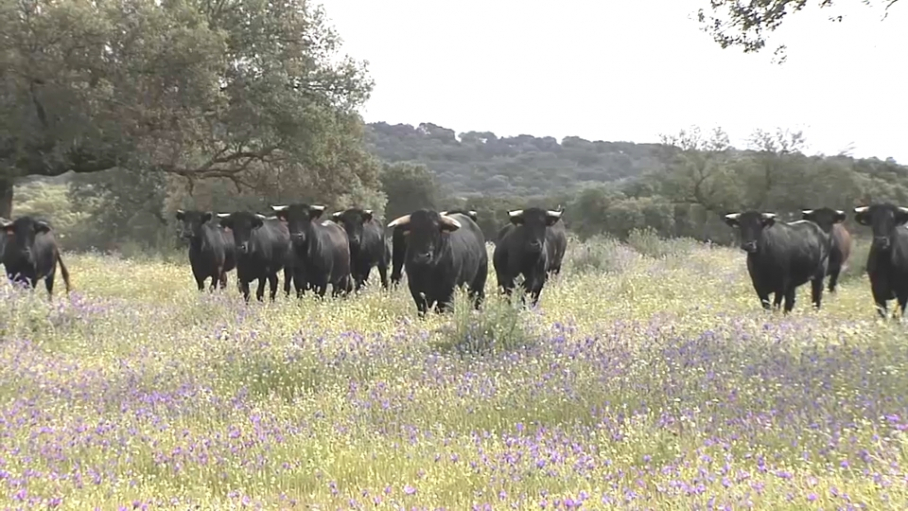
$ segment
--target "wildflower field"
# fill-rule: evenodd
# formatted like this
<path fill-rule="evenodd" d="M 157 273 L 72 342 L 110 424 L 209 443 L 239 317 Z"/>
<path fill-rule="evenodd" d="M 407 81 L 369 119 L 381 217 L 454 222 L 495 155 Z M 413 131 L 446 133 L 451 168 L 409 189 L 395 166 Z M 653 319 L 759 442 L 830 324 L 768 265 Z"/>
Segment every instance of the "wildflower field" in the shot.
<path fill-rule="evenodd" d="M 54 300 L 0 283 L 0 508 L 7 509 L 573 509 L 908 509 L 908 436 L 908 354 L 904 325 L 877 319 L 863 267 L 866 250 L 856 250 L 837 295 L 826 294 L 821 312 L 810 310 L 809 286 L 801 287 L 793 315 L 763 312 L 753 293 L 740 250 L 636 236 L 628 246 L 607 240 L 571 244 L 562 274 L 546 286 L 538 309 L 523 310 L 491 297 L 482 313 L 472 313 L 461 295 L 454 314 L 418 320 L 406 286 L 385 293 L 376 286 L 346 300 L 289 299 L 280 294 L 276 303 L 242 303 L 232 272 L 227 290 L 213 294 L 197 292 L 185 256 L 125 260 L 113 256 L 64 254 L 76 289 L 66 298 L 60 282 Z M 494 276 L 486 289 L 494 297 Z"/>

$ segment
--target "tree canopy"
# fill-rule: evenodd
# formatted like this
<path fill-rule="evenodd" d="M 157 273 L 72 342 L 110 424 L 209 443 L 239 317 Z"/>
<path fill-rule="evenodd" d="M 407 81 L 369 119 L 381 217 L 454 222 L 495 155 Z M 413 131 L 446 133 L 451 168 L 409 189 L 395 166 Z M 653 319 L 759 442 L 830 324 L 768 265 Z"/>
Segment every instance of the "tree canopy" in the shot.
<path fill-rule="evenodd" d="M 362 126 L 356 110 L 369 96 L 373 87 L 364 64 L 339 54 L 339 35 L 325 22 L 324 12 L 304 0 L 273 2 L 262 0 L 1 0 L 0 5 L 0 169 L 0 216 L 10 216 L 13 180 L 28 175 L 54 176 L 69 171 L 84 173 L 113 169 L 168 173 L 193 183 L 210 178 L 229 179 L 238 187 L 279 171 L 286 179 L 293 174 L 308 187 L 335 194 L 341 181 L 347 186 L 377 189 L 380 166 L 362 149 Z"/>
<path fill-rule="evenodd" d="M 826 10 L 847 1 L 841 0 L 709 0 L 709 7 L 699 9 L 698 16 L 701 26 L 722 48 L 735 47 L 742 48 L 745 53 L 757 52 L 765 48 L 769 34 L 779 28 L 789 15 L 799 12 L 812 5 Z M 880 3 L 884 4 L 887 10 L 899 0 L 879 0 L 875 2 L 868 0 L 861 0 L 863 4 Z M 842 15 L 829 15 L 830 21 L 842 21 Z M 786 45 L 779 45 L 775 50 L 777 55 L 782 55 Z M 848 0 L 856 3 L 857 0 Z"/>

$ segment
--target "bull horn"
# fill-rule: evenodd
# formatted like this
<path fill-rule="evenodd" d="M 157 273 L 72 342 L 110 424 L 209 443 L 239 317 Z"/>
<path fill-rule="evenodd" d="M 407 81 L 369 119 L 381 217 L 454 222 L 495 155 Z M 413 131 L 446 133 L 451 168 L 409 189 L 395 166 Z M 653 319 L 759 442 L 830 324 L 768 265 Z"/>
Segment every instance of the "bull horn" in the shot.
<path fill-rule="evenodd" d="M 394 228 L 399 226 L 403 226 L 409 224 L 411 215 L 405 215 L 400 217 L 399 217 L 388 224 L 387 228 Z"/>
<path fill-rule="evenodd" d="M 869 206 L 863 206 L 859 207 L 855 207 L 854 210 L 855 213 L 860 214 L 867 212 L 869 210 Z"/>
<path fill-rule="evenodd" d="M 333 218 L 338 219 L 342 216 L 343 212 L 341 211 L 339 211 L 332 214 L 332 216 Z"/>
<path fill-rule="evenodd" d="M 230 216 L 230 213 L 217 213 L 217 216 L 220 218 L 226 218 Z"/>
<path fill-rule="evenodd" d="M 371 209 L 368 209 L 364 210 L 364 213 L 368 215 L 372 215 L 373 214 L 373 210 Z"/>
<path fill-rule="evenodd" d="M 774 213 L 762 213 L 762 217 L 765 219 L 774 219 L 776 216 L 776 214 Z"/>
<path fill-rule="evenodd" d="M 556 218 L 560 218 L 562 216 L 563 212 L 564 211 L 548 210 L 547 213 L 548 216 Z"/>
<path fill-rule="evenodd" d="M 904 214 L 908 214 L 908 208 L 904 207 L 898 207 L 899 211 Z"/>
<path fill-rule="evenodd" d="M 13 222 L 12 221 L 2 217 L 0 217 L 0 227 L 6 228 L 12 226 Z"/>
<path fill-rule="evenodd" d="M 440 216 L 444 216 L 448 214 L 448 211 L 446 210 L 442 211 L 440 211 L 439 214 Z"/>
<path fill-rule="evenodd" d="M 805 215 L 809 215 L 813 213 L 815 211 L 812 209 L 808 210 L 802 210 L 802 214 Z"/>
<path fill-rule="evenodd" d="M 726 214 L 725 217 L 728 220 L 738 220 L 740 216 L 740 213 L 732 213 L 730 214 Z"/>
<path fill-rule="evenodd" d="M 836 213 L 839 215 L 845 215 L 845 212 L 842 210 L 836 210 Z"/>
<path fill-rule="evenodd" d="M 271 205 L 272 210 L 275 211 L 282 211 L 286 210 L 289 206 L 285 205 L 275 206 L 276 205 Z"/>
<path fill-rule="evenodd" d="M 521 208 L 520 210 L 516 210 L 510 211 L 508 212 L 509 216 L 509 217 L 513 218 L 519 216 L 523 213 L 523 210 Z"/>
<path fill-rule="evenodd" d="M 267 219 L 269 217 L 263 216 L 265 215 L 259 214 L 257 212 L 256 217 L 257 217 L 263 220 Z"/>
<path fill-rule="evenodd" d="M 175 211 L 177 212 L 175 213 L 179 214 L 183 214 L 186 212 L 182 209 L 179 209 Z"/>
<path fill-rule="evenodd" d="M 473 210 L 469 210 L 469 215 L 472 216 L 478 216 L 478 215 L 477 211 Z"/>
<path fill-rule="evenodd" d="M 310 205 L 310 210 L 321 212 L 323 212 L 326 208 L 326 206 L 322 205 Z"/>
<path fill-rule="evenodd" d="M 441 222 L 457 229 L 461 228 L 461 224 L 458 221 L 451 217 L 445 216 L 444 215 L 439 218 Z"/>

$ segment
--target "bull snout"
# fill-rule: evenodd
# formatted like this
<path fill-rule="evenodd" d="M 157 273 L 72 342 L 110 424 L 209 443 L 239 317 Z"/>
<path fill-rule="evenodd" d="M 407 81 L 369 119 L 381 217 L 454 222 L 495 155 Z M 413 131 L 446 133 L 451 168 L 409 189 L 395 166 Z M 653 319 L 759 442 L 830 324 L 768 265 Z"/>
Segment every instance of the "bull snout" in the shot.
<path fill-rule="evenodd" d="M 741 249 L 746 252 L 749 253 L 755 253 L 757 250 L 757 245 L 756 241 L 749 241 L 745 242 L 741 242 Z"/>
<path fill-rule="evenodd" d="M 360 236 L 356 235 L 350 237 L 350 241 L 352 245 L 356 246 L 360 245 L 361 241 L 361 240 Z"/>
<path fill-rule="evenodd" d="M 182 239 L 187 240 L 191 239 L 192 237 L 192 233 L 189 231 L 181 231 L 180 235 Z"/>
<path fill-rule="evenodd" d="M 882 236 L 884 237 L 874 237 L 872 243 L 874 247 L 884 250 L 890 248 L 890 241 L 889 237 Z"/>

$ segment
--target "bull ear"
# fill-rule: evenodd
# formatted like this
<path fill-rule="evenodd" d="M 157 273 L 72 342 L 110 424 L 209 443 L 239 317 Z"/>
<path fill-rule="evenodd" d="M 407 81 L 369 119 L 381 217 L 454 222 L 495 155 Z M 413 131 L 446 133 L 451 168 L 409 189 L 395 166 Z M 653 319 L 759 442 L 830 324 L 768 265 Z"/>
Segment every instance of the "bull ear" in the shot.
<path fill-rule="evenodd" d="M 762 216 L 763 225 L 767 227 L 773 225 L 775 222 L 776 214 L 774 213 L 762 213 L 761 218 Z"/>
<path fill-rule="evenodd" d="M 34 228 L 37 233 L 48 233 L 51 229 L 48 223 L 44 221 L 39 220 L 34 223 Z"/>
<path fill-rule="evenodd" d="M 802 210 L 802 219 L 807 220 L 809 220 L 814 211 L 813 209 L 804 209 L 806 210 Z"/>
<path fill-rule="evenodd" d="M 858 224 L 865 225 L 865 226 L 869 225 L 869 220 L 867 214 L 869 210 L 869 206 L 863 206 L 859 207 L 855 207 L 853 211 L 854 211 L 855 215 L 855 220 Z"/>
<path fill-rule="evenodd" d="M 268 218 L 260 214 L 256 213 L 254 216 L 253 221 L 253 228 L 257 228 L 262 226 L 264 224 L 264 220 Z"/>
<path fill-rule="evenodd" d="M 512 223 L 516 225 L 519 225 L 523 223 L 523 210 L 521 209 L 519 210 L 513 210 L 508 212 L 509 218 Z"/>
<path fill-rule="evenodd" d="M 177 220 L 181 220 L 181 222 L 184 218 L 184 210 L 180 209 L 179 208 L 176 212 L 175 216 Z"/>
<path fill-rule="evenodd" d="M 736 227 L 739 225 L 739 221 L 740 213 L 732 213 L 724 215 L 724 220 L 728 225 L 732 227 Z"/>
<path fill-rule="evenodd" d="M 320 218 L 325 211 L 326 207 L 322 205 L 310 205 L 309 208 L 310 214 L 310 219 L 316 219 Z"/>
<path fill-rule="evenodd" d="M 845 212 L 841 210 L 836 210 L 834 218 L 834 223 L 840 223 L 845 221 L 847 217 Z"/>
<path fill-rule="evenodd" d="M 206 212 L 202 214 L 201 219 L 202 223 L 204 223 L 209 222 L 212 218 L 212 213 L 210 212 Z"/>
<path fill-rule="evenodd" d="M 7 235 L 14 235 L 13 228 L 13 222 L 0 216 L 0 228 L 2 228 Z"/>
<path fill-rule="evenodd" d="M 367 209 L 363 211 L 363 217 L 365 222 L 370 222 L 373 218 L 373 210 L 369 209 Z"/>

